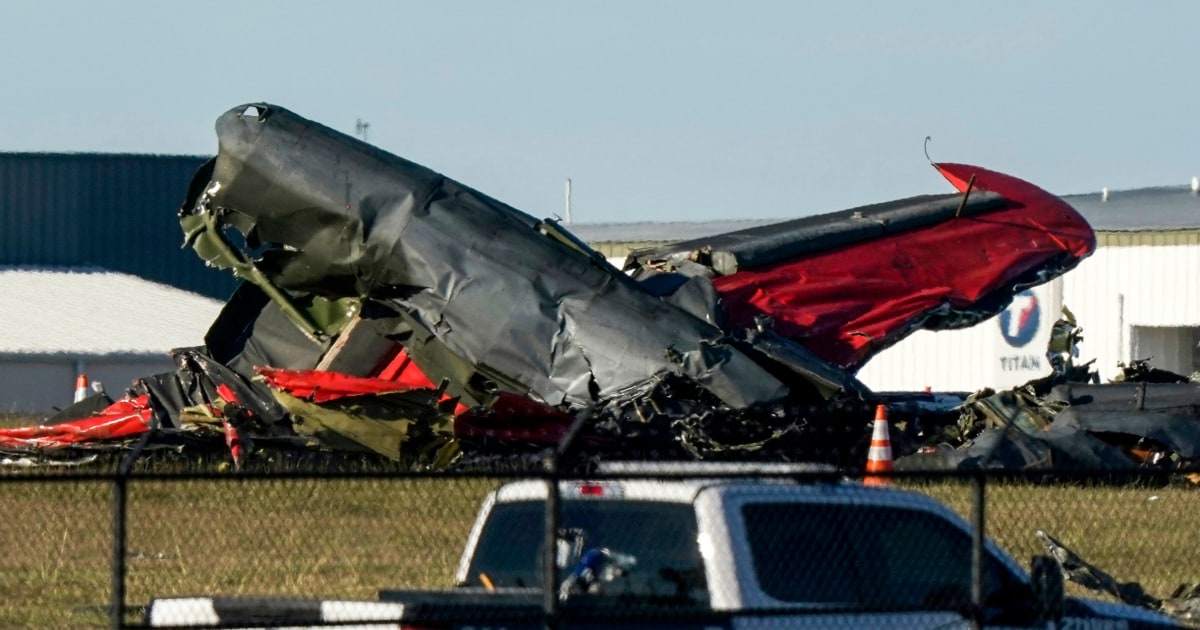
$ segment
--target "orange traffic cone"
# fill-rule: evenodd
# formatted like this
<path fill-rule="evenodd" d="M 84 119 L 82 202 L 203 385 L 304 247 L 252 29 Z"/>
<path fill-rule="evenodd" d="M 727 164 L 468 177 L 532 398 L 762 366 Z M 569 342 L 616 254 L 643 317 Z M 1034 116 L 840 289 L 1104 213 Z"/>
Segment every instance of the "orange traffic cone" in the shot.
<path fill-rule="evenodd" d="M 877 476 L 878 473 L 890 473 L 893 469 L 893 463 L 886 406 L 881 404 L 877 406 L 872 435 L 866 466 L 866 475 L 863 480 L 864 485 L 889 485 L 891 479 L 887 476 Z"/>
<path fill-rule="evenodd" d="M 73 402 L 79 402 L 88 397 L 88 379 L 86 375 L 82 373 L 77 376 Z"/>

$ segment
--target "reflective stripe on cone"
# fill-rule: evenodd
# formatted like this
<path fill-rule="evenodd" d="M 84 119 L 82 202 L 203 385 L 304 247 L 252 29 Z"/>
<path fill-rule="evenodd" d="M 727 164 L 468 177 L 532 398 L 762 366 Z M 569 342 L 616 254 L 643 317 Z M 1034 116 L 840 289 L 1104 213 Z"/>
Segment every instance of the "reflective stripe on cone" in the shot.
<path fill-rule="evenodd" d="M 863 481 L 864 485 L 887 485 L 891 483 L 890 476 L 877 476 L 878 473 L 890 473 L 893 469 L 893 462 L 886 406 L 881 404 L 877 406 L 872 435 L 866 466 L 866 475 Z"/>
<path fill-rule="evenodd" d="M 88 379 L 86 375 L 82 373 L 77 376 L 73 402 L 79 402 L 88 397 Z"/>

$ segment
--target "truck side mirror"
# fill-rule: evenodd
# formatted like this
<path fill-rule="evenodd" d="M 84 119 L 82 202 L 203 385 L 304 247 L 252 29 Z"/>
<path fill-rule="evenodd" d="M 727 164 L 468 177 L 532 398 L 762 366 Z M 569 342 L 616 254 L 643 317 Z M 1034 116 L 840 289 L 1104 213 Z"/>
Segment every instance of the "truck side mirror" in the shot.
<path fill-rule="evenodd" d="M 1034 607 L 1038 620 L 1042 622 L 1061 619 L 1064 615 L 1065 603 L 1065 585 L 1062 571 L 1056 560 L 1049 556 L 1037 555 L 1032 558 L 1031 567 L 1031 580 L 1034 602 Z"/>

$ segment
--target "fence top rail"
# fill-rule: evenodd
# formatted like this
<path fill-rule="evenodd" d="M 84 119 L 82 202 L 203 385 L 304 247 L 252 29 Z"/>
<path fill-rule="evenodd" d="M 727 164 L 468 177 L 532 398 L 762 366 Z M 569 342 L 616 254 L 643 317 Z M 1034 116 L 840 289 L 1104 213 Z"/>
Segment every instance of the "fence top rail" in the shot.
<path fill-rule="evenodd" d="M 212 481 L 241 482 L 277 480 L 393 480 L 518 479 L 670 479 L 771 478 L 818 482 L 855 481 L 862 478 L 862 471 L 840 471 L 832 467 L 786 464 L 751 465 L 737 464 L 710 464 L 699 462 L 676 467 L 668 463 L 624 466 L 600 466 L 582 470 L 566 468 L 554 471 L 537 468 L 514 470 L 452 470 L 430 471 L 365 470 L 357 471 L 333 470 L 224 470 L 170 471 L 135 470 L 123 475 L 120 471 L 71 469 L 62 471 L 43 469 L 0 470 L 0 483 L 61 482 L 135 482 L 154 481 L 167 482 Z M 898 480 L 1028 482 L 1161 483 L 1185 479 L 1196 484 L 1200 469 L 1156 469 L 1030 470 L 1024 471 L 971 469 L 967 470 L 901 470 L 871 473 L 872 477 Z"/>

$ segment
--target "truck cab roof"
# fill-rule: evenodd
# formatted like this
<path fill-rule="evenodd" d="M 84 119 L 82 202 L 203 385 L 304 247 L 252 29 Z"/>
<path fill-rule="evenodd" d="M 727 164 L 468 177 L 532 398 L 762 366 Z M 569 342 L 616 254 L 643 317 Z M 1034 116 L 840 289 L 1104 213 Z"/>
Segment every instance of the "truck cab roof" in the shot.
<path fill-rule="evenodd" d="M 870 486 L 836 477 L 811 476 L 812 469 L 776 470 L 753 476 L 733 476 L 717 467 L 696 468 L 672 478 L 651 478 L 628 476 L 599 476 L 595 478 L 564 480 L 558 483 L 565 523 L 590 523 L 590 534 L 611 544 L 637 545 L 640 550 L 670 548 L 676 538 L 690 538 L 704 563 L 719 561 L 733 566 L 735 557 L 747 551 L 725 550 L 711 544 L 713 540 L 746 540 L 750 535 L 749 509 L 770 512 L 772 505 L 809 505 L 802 512 L 819 511 L 833 516 L 851 511 L 877 510 L 880 515 L 923 514 L 923 518 L 945 523 L 969 539 L 970 528 L 963 518 L 927 495 L 891 487 Z M 501 560 L 476 557 L 481 552 L 492 553 L 496 541 L 481 541 L 488 516 L 504 512 L 507 519 L 517 518 L 513 510 L 522 509 L 521 525 L 507 529 L 542 531 L 544 505 L 548 484 L 542 480 L 523 480 L 504 484 L 488 497 L 460 564 L 457 577 L 460 584 L 470 584 L 481 567 L 495 562 L 507 566 L 517 560 L 507 557 L 517 545 L 517 539 L 507 536 Z M 987 540 L 988 555 L 996 559 L 1014 576 L 1025 576 L 1018 563 Z M 641 536 L 668 536 L 655 544 L 646 543 L 623 531 L 641 529 Z M 526 567 L 522 585 L 534 586 L 532 565 Z M 526 533 L 531 539 L 522 544 L 536 548 L 543 534 Z M 665 469 L 676 475 L 680 471 L 674 466 Z"/>
<path fill-rule="evenodd" d="M 691 502 L 702 488 L 778 484 L 826 484 L 844 482 L 835 468 L 820 464 L 715 462 L 618 462 L 601 462 L 594 476 L 559 482 L 560 496 L 564 499 L 616 499 L 679 502 Z M 505 501 L 546 499 L 546 481 L 531 479 L 506 483 L 495 492 L 494 501 Z"/>

